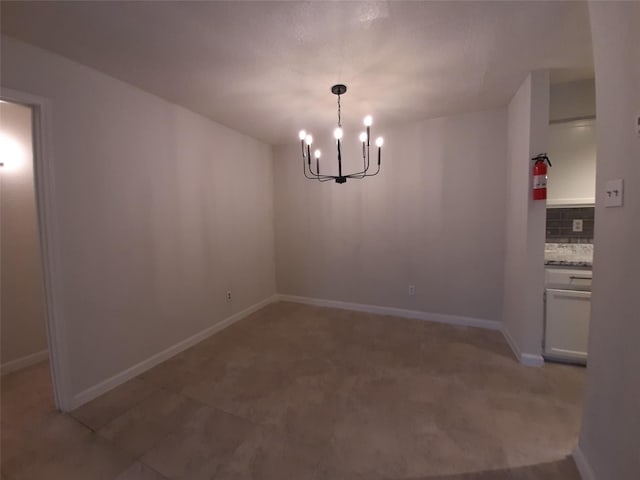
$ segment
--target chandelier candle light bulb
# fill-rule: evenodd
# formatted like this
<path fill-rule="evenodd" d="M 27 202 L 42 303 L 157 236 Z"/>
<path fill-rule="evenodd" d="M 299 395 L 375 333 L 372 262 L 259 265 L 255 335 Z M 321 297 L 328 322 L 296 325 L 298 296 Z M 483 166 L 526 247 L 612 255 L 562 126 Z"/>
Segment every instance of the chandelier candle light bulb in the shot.
<path fill-rule="evenodd" d="M 313 142 L 313 137 L 304 130 L 299 131 L 299 138 L 301 142 L 303 165 L 303 172 L 306 178 L 310 179 L 314 179 L 322 182 L 332 180 L 340 184 L 345 183 L 348 178 L 359 179 L 376 175 L 380 172 L 381 156 L 381 148 L 383 144 L 383 137 L 378 137 L 375 144 L 378 148 L 378 164 L 377 169 L 374 173 L 369 173 L 370 161 L 370 129 L 373 122 L 371 115 L 367 115 L 364 119 L 364 124 L 367 130 L 359 135 L 359 139 L 362 143 L 363 169 L 357 172 L 345 175 L 342 172 L 342 149 L 341 141 L 343 137 L 343 131 L 341 123 L 341 111 L 340 96 L 347 92 L 347 86 L 340 84 L 331 87 L 331 92 L 338 96 L 338 125 L 334 132 L 334 136 L 337 146 L 338 175 L 321 175 L 319 171 L 319 166 L 320 150 L 315 150 L 314 154 L 316 161 L 316 171 L 312 171 L 310 146 Z"/>
<path fill-rule="evenodd" d="M 371 115 L 367 115 L 364 119 L 364 124 L 366 127 L 367 143 L 367 147 L 371 146 L 370 145 L 370 128 L 372 124 L 372 117 Z"/>

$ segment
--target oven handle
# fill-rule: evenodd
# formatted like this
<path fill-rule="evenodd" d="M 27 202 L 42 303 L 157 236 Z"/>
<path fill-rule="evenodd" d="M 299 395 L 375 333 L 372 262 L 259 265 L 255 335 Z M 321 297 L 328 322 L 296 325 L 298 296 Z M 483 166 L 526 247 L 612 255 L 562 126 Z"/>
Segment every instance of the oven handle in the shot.
<path fill-rule="evenodd" d="M 572 280 L 592 280 L 592 277 L 580 276 L 573 276 L 573 275 L 569 277 L 571 281 Z"/>

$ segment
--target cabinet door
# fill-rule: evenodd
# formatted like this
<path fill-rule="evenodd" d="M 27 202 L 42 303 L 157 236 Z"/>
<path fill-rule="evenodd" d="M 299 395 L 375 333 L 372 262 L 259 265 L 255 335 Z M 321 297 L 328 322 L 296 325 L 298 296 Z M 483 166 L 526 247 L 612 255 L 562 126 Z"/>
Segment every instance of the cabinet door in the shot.
<path fill-rule="evenodd" d="M 590 304 L 591 292 L 564 290 L 548 289 L 546 299 L 545 350 L 545 354 L 555 358 L 580 361 L 586 361 L 587 356 L 588 334 L 591 309 Z"/>
<path fill-rule="evenodd" d="M 550 124 L 548 131 L 548 152 L 553 165 L 548 174 L 548 196 L 547 205 L 553 206 L 570 205 L 592 205 L 595 201 L 596 151 L 596 131 L 595 120 L 591 119 Z"/>

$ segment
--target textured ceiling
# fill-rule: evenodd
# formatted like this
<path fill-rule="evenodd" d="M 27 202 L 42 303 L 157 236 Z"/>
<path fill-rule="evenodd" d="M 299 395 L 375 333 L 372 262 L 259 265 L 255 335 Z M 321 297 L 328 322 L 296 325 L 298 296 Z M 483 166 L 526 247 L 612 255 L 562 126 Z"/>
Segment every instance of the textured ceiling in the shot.
<path fill-rule="evenodd" d="M 336 98 L 328 91 L 334 83 L 346 83 L 350 90 L 341 98 L 346 125 L 359 121 L 368 112 L 385 125 L 505 105 L 530 70 L 541 68 L 560 69 L 551 77 L 562 81 L 592 76 L 592 54 L 587 4 L 581 2 L 245 2 L 2 2 L 2 32 L 95 68 L 268 143 L 279 144 L 294 141 L 301 126 L 328 135 L 335 126 Z"/>

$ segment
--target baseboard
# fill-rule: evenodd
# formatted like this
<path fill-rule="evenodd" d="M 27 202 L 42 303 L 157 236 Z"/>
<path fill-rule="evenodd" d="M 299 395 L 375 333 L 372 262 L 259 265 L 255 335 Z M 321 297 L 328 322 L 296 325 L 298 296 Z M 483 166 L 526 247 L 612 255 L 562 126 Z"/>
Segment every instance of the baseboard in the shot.
<path fill-rule="evenodd" d="M 544 358 L 540 355 L 534 354 L 530 354 L 522 353 L 520 359 L 520 363 L 526 366 L 537 367 L 542 367 L 544 364 Z"/>
<path fill-rule="evenodd" d="M 534 354 L 522 353 L 519 348 L 517 344 L 506 327 L 501 323 L 501 330 L 504 337 L 507 343 L 510 347 L 515 356 L 521 364 L 527 366 L 536 367 L 540 367 L 544 365 L 544 358 L 538 354 Z"/>
<path fill-rule="evenodd" d="M 48 350 L 46 349 L 11 361 L 5 363 L 0 366 L 0 374 L 3 375 L 14 372 L 48 359 L 49 355 Z"/>
<path fill-rule="evenodd" d="M 69 410 L 75 409 L 127 381 L 135 377 L 194 345 L 251 314 L 267 305 L 272 303 L 278 300 L 278 296 L 274 295 L 268 298 L 232 315 L 192 336 L 175 344 L 160 352 L 125 370 L 99 383 L 84 390 L 73 397 L 70 405 Z"/>
<path fill-rule="evenodd" d="M 383 315 L 389 315 L 455 325 L 476 327 L 494 330 L 502 330 L 502 324 L 498 321 L 461 316 L 410 310 L 398 308 L 338 301 L 296 296 L 283 294 L 277 296 L 279 300 L 305 304 L 323 307 L 327 307 L 364 312 Z"/>
<path fill-rule="evenodd" d="M 579 445 L 575 447 L 572 455 L 582 479 L 583 480 L 597 480 L 594 472 L 581 449 Z"/>

